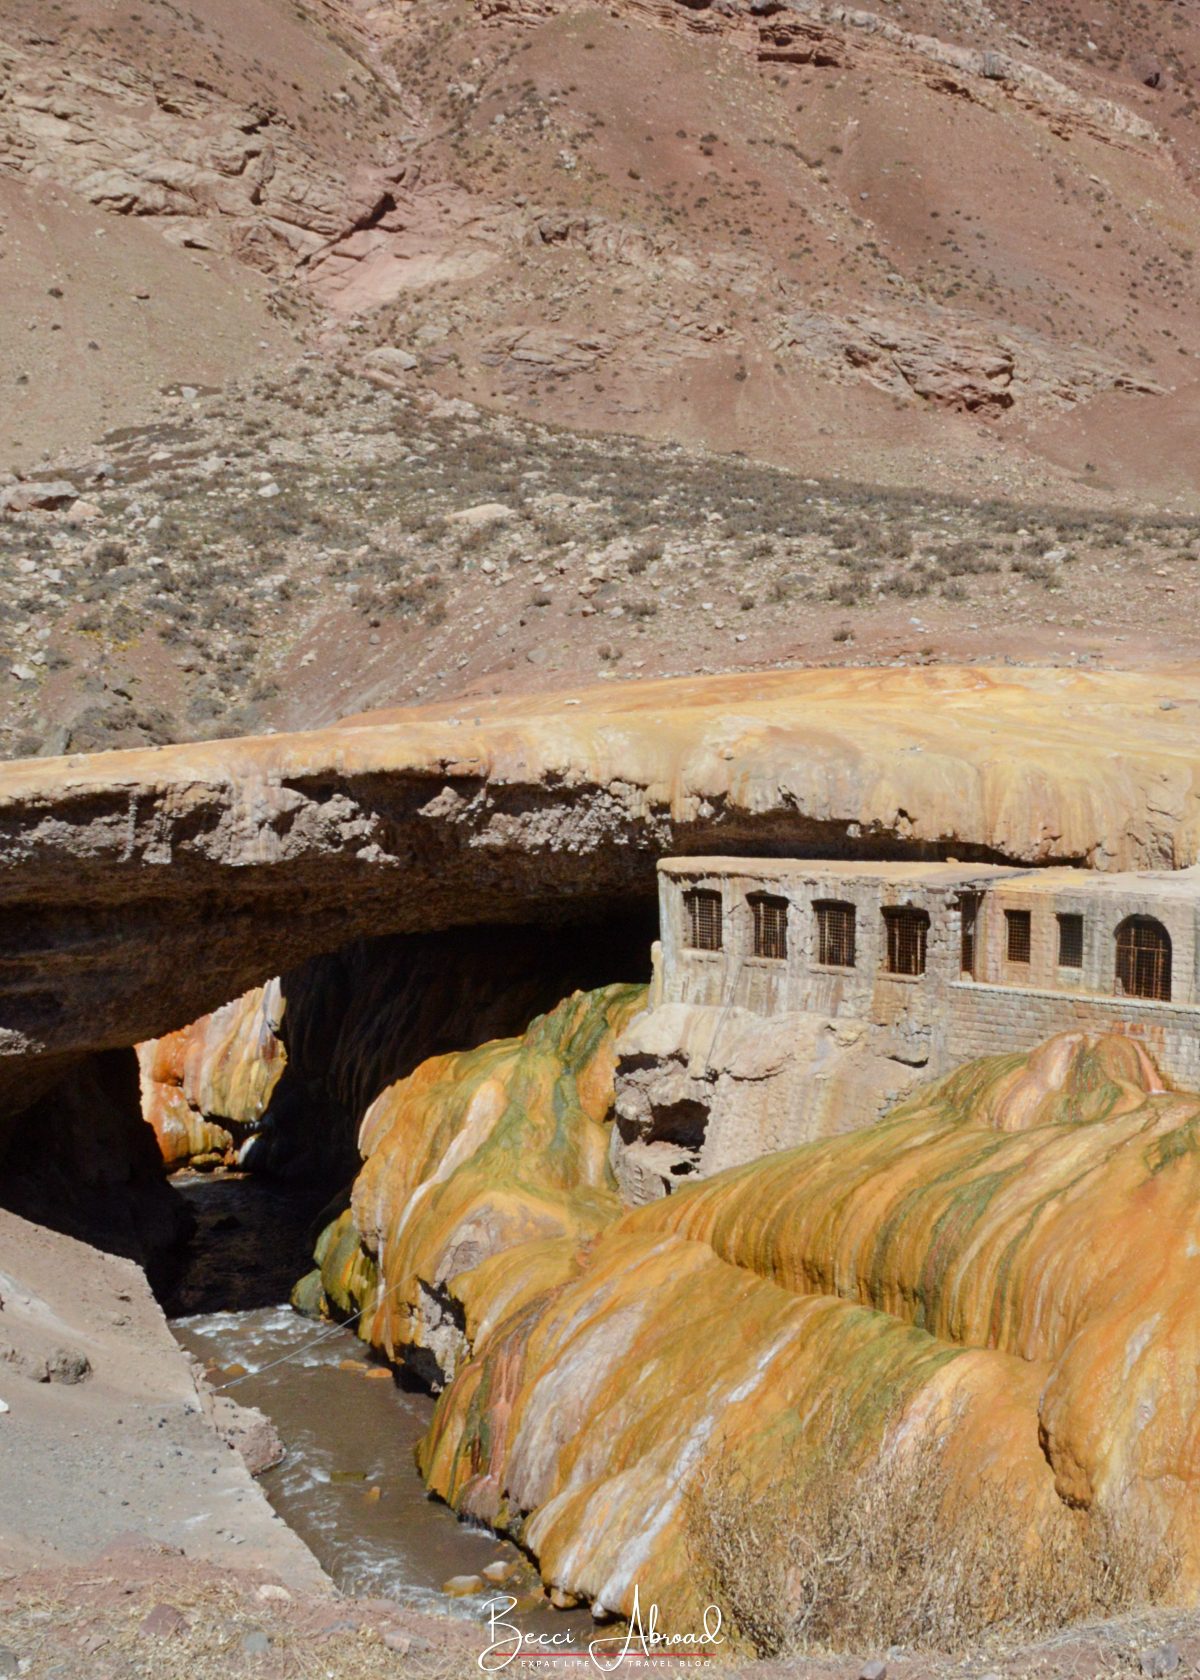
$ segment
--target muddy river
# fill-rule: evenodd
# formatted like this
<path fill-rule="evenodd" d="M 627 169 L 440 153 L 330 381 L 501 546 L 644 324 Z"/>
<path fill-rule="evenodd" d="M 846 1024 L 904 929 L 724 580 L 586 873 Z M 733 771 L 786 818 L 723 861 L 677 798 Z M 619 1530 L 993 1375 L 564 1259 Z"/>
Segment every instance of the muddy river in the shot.
<path fill-rule="evenodd" d="M 478 1618 L 481 1604 L 445 1596 L 440 1587 L 451 1576 L 475 1573 L 497 1558 L 517 1560 L 516 1548 L 459 1522 L 448 1508 L 428 1498 L 412 1461 L 413 1448 L 427 1426 L 434 1403 L 427 1394 L 400 1389 L 387 1368 L 373 1363 L 352 1331 L 315 1325 L 282 1306 L 239 1312 L 217 1312 L 176 1320 L 172 1326 L 178 1339 L 207 1365 L 221 1367 L 216 1383 L 246 1372 L 229 1391 L 234 1398 L 267 1412 L 288 1448 L 285 1461 L 259 1479 L 277 1513 L 302 1537 L 340 1588 L 355 1595 L 388 1597 L 422 1609 L 447 1609 Z"/>
<path fill-rule="evenodd" d="M 448 1508 L 427 1496 L 413 1461 L 413 1448 L 427 1426 L 435 1403 L 424 1390 L 404 1388 L 388 1367 L 375 1361 L 350 1329 L 319 1324 L 295 1314 L 285 1302 L 291 1285 L 310 1262 L 313 1207 L 302 1198 L 243 1179 L 194 1177 L 174 1181 L 197 1216 L 197 1234 L 169 1302 L 175 1336 L 239 1402 L 258 1407 L 270 1417 L 288 1450 L 284 1461 L 259 1479 L 276 1512 L 300 1535 L 341 1590 L 357 1595 L 390 1598 L 409 1606 L 483 1620 L 496 1590 L 457 1599 L 442 1592 L 443 1583 L 501 1560 L 522 1566 L 508 1590 L 522 1597 L 521 1626 L 552 1631 L 592 1628 L 587 1612 L 558 1613 L 537 1597 L 537 1579 L 514 1546 L 458 1520 Z"/>

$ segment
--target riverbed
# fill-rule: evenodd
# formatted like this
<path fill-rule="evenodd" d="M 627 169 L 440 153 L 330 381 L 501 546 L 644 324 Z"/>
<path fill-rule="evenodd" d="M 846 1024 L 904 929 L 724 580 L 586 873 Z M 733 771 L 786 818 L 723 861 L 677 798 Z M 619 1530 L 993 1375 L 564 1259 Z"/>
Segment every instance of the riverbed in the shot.
<path fill-rule="evenodd" d="M 491 1563 L 509 1563 L 516 1572 L 500 1591 L 518 1596 L 527 1607 L 515 1618 L 526 1629 L 591 1628 L 586 1612 L 557 1613 L 540 1597 L 536 1575 L 517 1548 L 488 1531 L 460 1522 L 449 1508 L 427 1495 L 414 1464 L 414 1448 L 433 1415 L 434 1399 L 377 1359 L 349 1328 L 304 1319 L 287 1305 L 288 1291 L 311 1261 L 314 1216 L 320 1216 L 319 1197 L 237 1175 L 178 1174 L 173 1182 L 194 1211 L 197 1229 L 171 1289 L 172 1328 L 179 1342 L 208 1369 L 211 1381 L 241 1403 L 257 1407 L 269 1416 L 288 1451 L 282 1463 L 259 1478 L 274 1509 L 304 1541 L 339 1588 L 354 1596 L 386 1597 L 412 1608 L 483 1621 L 497 1588 L 458 1599 L 441 1590 L 452 1577 L 475 1575 Z"/>
<path fill-rule="evenodd" d="M 267 1412 L 288 1449 L 282 1464 L 260 1477 L 260 1484 L 280 1516 L 301 1536 L 342 1591 L 359 1596 L 387 1597 L 411 1607 L 480 1618 L 484 1599 L 453 1599 L 442 1592 L 442 1583 L 457 1575 L 473 1575 L 493 1561 L 521 1562 L 516 1547 L 460 1522 L 448 1508 L 427 1496 L 413 1462 L 413 1448 L 427 1426 L 434 1406 L 430 1395 L 401 1388 L 388 1368 L 374 1362 L 352 1331 L 304 1320 L 285 1305 L 240 1312 L 216 1312 L 175 1320 L 176 1338 L 212 1370 L 215 1384 L 231 1383 L 230 1396 Z"/>

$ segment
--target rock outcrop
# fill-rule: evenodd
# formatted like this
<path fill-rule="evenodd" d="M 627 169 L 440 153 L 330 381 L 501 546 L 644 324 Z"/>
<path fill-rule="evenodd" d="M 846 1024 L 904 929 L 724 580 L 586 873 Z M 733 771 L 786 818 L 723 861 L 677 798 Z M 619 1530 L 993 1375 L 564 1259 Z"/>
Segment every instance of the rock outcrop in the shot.
<path fill-rule="evenodd" d="M 547 1581 L 611 1611 L 630 1611 L 634 1585 L 675 1617 L 696 1609 L 684 1520 L 689 1487 L 724 1464 L 736 1464 L 748 1498 L 804 1471 L 832 1417 L 842 1419 L 852 1459 L 870 1460 L 888 1430 L 894 1443 L 924 1440 L 949 1475 L 948 1518 L 988 1506 L 1043 1546 L 1056 1546 L 1077 1513 L 1181 1565 L 1174 1590 L 1191 1599 L 1200 1585 L 1194 1513 L 1200 1396 L 1194 1377 L 1198 1096 L 1166 1089 L 1143 1050 L 1125 1039 L 1064 1035 L 1029 1054 L 971 1063 L 858 1133 L 770 1156 L 627 1214 L 590 1245 L 563 1245 L 524 1268 L 520 1249 L 491 1255 L 447 1285 L 473 1355 L 443 1394 L 420 1459 L 431 1486 L 462 1513 L 509 1529 L 536 1553 Z"/>
<path fill-rule="evenodd" d="M 617 906 L 652 902 L 655 859 L 671 851 L 1083 861 L 1095 867 L 1187 867 L 1200 856 L 1200 763 L 1188 676 L 942 669 L 805 671 L 642 684 L 363 717 L 308 734 L 9 764 L 0 769 L 0 908 L 6 951 L 0 970 L 0 1105 L 27 1105 L 87 1049 L 130 1045 L 175 1029 L 285 968 L 360 937 L 486 923 L 603 920 Z"/>
<path fill-rule="evenodd" d="M 278 980 L 272 980 L 175 1033 L 138 1045 L 143 1115 L 153 1129 L 165 1162 L 170 1166 L 202 1154 L 230 1153 L 259 1122 L 287 1061 L 280 1034 L 284 1003 Z"/>
<path fill-rule="evenodd" d="M 88 40 L 79 57 L 64 64 L 54 51 L 62 45 L 43 33 L 0 35 L 0 52 L 8 93 L 0 128 L 0 162 L 29 181 L 51 183 L 112 214 L 153 219 L 172 243 L 194 250 L 229 252 L 250 266 L 284 276 L 335 237 L 369 221 L 388 201 L 388 188 L 404 171 L 387 167 L 364 133 L 360 156 L 340 164 L 324 133 L 314 145 L 313 125 L 285 107 L 291 101 L 266 85 L 262 67 L 236 64 L 242 40 L 230 44 L 230 62 L 221 62 L 219 46 L 201 73 L 188 76 L 172 51 L 156 70 L 152 29 L 147 64 Z M 370 101 L 412 118 L 387 76 L 359 77 L 366 40 L 349 8 L 327 18 L 331 48 L 308 90 L 310 112 L 337 87 L 337 71 L 368 88 Z M 359 128 L 358 114 L 342 90 L 342 138 L 348 122 Z M 292 51 L 304 52 L 304 30 L 288 24 Z M 198 58 L 208 57 L 207 44 L 192 47 Z"/>
<path fill-rule="evenodd" d="M 853 1129 L 875 1119 L 930 1072 L 897 1057 L 894 1036 L 869 1022 L 796 1012 L 765 1018 L 745 1009 L 668 1003 L 644 1011 L 631 1023 L 618 1044 L 613 1164 L 624 1202 L 633 1205 L 674 1192 L 691 1175 L 702 1177 L 805 1142 Z"/>
<path fill-rule="evenodd" d="M 299 1285 L 298 1304 L 360 1314 L 358 1334 L 394 1358 L 401 1357 L 435 1386 L 453 1374 L 465 1348 L 462 1319 L 452 1294 L 458 1276 L 491 1260 L 506 1274 L 491 1310 L 502 1317 L 519 1297 L 572 1271 L 575 1246 L 598 1235 L 620 1212 L 608 1155 L 613 1070 L 617 1035 L 645 1001 L 644 987 L 614 986 L 575 995 L 532 1023 L 524 1035 L 426 1061 L 410 1076 L 384 1090 L 364 1113 L 359 1142 L 366 1163 L 355 1183 L 350 1210 L 322 1236 L 318 1274 Z"/>
<path fill-rule="evenodd" d="M 617 1043 L 644 1001 L 642 989 L 613 987 L 571 998 L 516 1039 L 429 1061 L 377 1098 L 363 1121 L 364 1165 L 348 1211 L 321 1238 L 318 1270 L 297 1291 L 303 1305 L 360 1314 L 360 1334 L 443 1391 L 419 1461 L 432 1489 L 464 1515 L 512 1533 L 536 1555 L 547 1584 L 607 1611 L 629 1613 L 635 1586 L 676 1622 L 697 1613 L 698 1578 L 687 1538 L 692 1499 L 707 1478 L 732 1472 L 747 1499 L 815 1472 L 832 1423 L 851 1470 L 897 1450 L 929 1453 L 945 1486 L 947 1531 L 961 1536 L 994 1521 L 1037 1537 L 1027 1556 L 1111 1556 L 1138 1546 L 1176 1568 L 1170 1590 L 1188 1600 L 1200 1589 L 1200 1556 L 1194 1539 L 1195 1441 L 1200 1419 L 1191 1310 L 1200 1096 L 1167 1088 L 1143 1047 L 1126 1038 L 1065 1034 L 1030 1053 L 979 1060 L 916 1093 L 866 1129 L 767 1156 L 624 1214 L 607 1160 Z"/>
<path fill-rule="evenodd" d="M 994 418 L 1021 400 L 1062 408 L 1109 390 L 1162 394 L 1162 386 L 1097 353 L 1074 350 L 1069 356 L 1031 331 L 966 326 L 943 309 L 927 307 L 889 316 L 867 313 L 839 316 L 806 309 L 784 320 L 774 344 L 821 368 L 832 379 L 860 378 L 898 398 L 916 398 L 937 407 Z"/>

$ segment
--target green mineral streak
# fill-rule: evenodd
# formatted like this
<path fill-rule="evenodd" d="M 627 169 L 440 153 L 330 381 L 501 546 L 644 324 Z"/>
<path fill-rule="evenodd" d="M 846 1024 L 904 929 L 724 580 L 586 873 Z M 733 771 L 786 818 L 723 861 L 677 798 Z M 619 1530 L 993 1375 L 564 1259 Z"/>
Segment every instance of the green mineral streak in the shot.
<path fill-rule="evenodd" d="M 441 1106 L 415 1181 L 431 1177 L 462 1129 L 464 1118 L 481 1087 L 491 1080 L 502 1082 L 507 1098 L 503 1112 L 477 1150 L 464 1160 L 426 1205 L 433 1223 L 461 1185 L 465 1193 L 497 1187 L 527 1191 L 538 1205 L 561 1201 L 565 1225 L 587 1235 L 603 1229 L 618 1213 L 615 1181 L 605 1153 L 599 1159 L 600 1183 L 586 1182 L 582 1163 L 595 1168 L 598 1159 L 594 1141 L 585 1147 L 585 1128 L 597 1125 L 597 1117 L 586 1114 L 580 1100 L 579 1080 L 603 1048 L 646 1003 L 644 985 L 615 985 L 572 996 L 552 1011 L 533 1020 L 523 1037 L 493 1042 L 445 1058 L 436 1083 L 422 1092 L 419 1101 Z M 362 1311 L 364 1336 L 380 1283 L 379 1272 L 347 1210 L 323 1229 L 314 1251 L 321 1283 L 319 1296 L 309 1279 L 300 1280 L 295 1296 L 302 1309 L 346 1317 Z"/>
<path fill-rule="evenodd" d="M 1200 1147 L 1200 1139 L 1197 1134 L 1200 1129 L 1200 1116 L 1152 1141 L 1145 1150 L 1144 1158 L 1149 1176 L 1153 1177 L 1188 1154 L 1197 1152 Z"/>
<path fill-rule="evenodd" d="M 577 1079 L 601 1049 L 606 1036 L 617 1034 L 645 1002 L 646 987 L 616 985 L 580 995 L 533 1021 L 522 1040 L 513 1041 L 518 1061 L 509 1088 L 509 1103 L 480 1155 L 496 1150 L 511 1158 L 513 1178 L 542 1190 L 549 1188 L 574 1188 L 577 1181 L 576 1155 L 583 1116 Z M 532 1162 L 528 1145 L 530 1128 L 538 1131 L 540 1148 Z M 604 1187 L 615 1192 L 615 1181 L 606 1165 Z M 547 1069 L 553 1069 L 547 1112 L 545 1077 Z M 470 1068 L 462 1070 L 470 1078 Z"/>
<path fill-rule="evenodd" d="M 314 1251 L 322 1287 L 325 1312 L 332 1316 L 349 1317 L 364 1310 L 370 1303 L 378 1286 L 378 1268 L 363 1248 L 351 1213 L 349 1208 L 321 1232 Z"/>

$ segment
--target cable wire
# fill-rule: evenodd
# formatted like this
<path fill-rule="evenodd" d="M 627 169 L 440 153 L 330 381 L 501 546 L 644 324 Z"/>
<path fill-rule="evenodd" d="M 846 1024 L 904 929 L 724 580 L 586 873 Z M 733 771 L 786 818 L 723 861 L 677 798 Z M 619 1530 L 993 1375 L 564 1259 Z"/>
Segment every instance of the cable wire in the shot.
<path fill-rule="evenodd" d="M 282 1356 L 252 1371 L 248 1371 L 219 1385 L 209 1385 L 213 1391 L 219 1393 L 288 1363 L 333 1337 L 340 1331 L 356 1322 L 368 1309 L 365 1305 L 348 1317 L 337 1321 L 312 1339 Z M 399 1287 L 402 1280 L 398 1280 L 369 1305 L 377 1306 Z"/>

